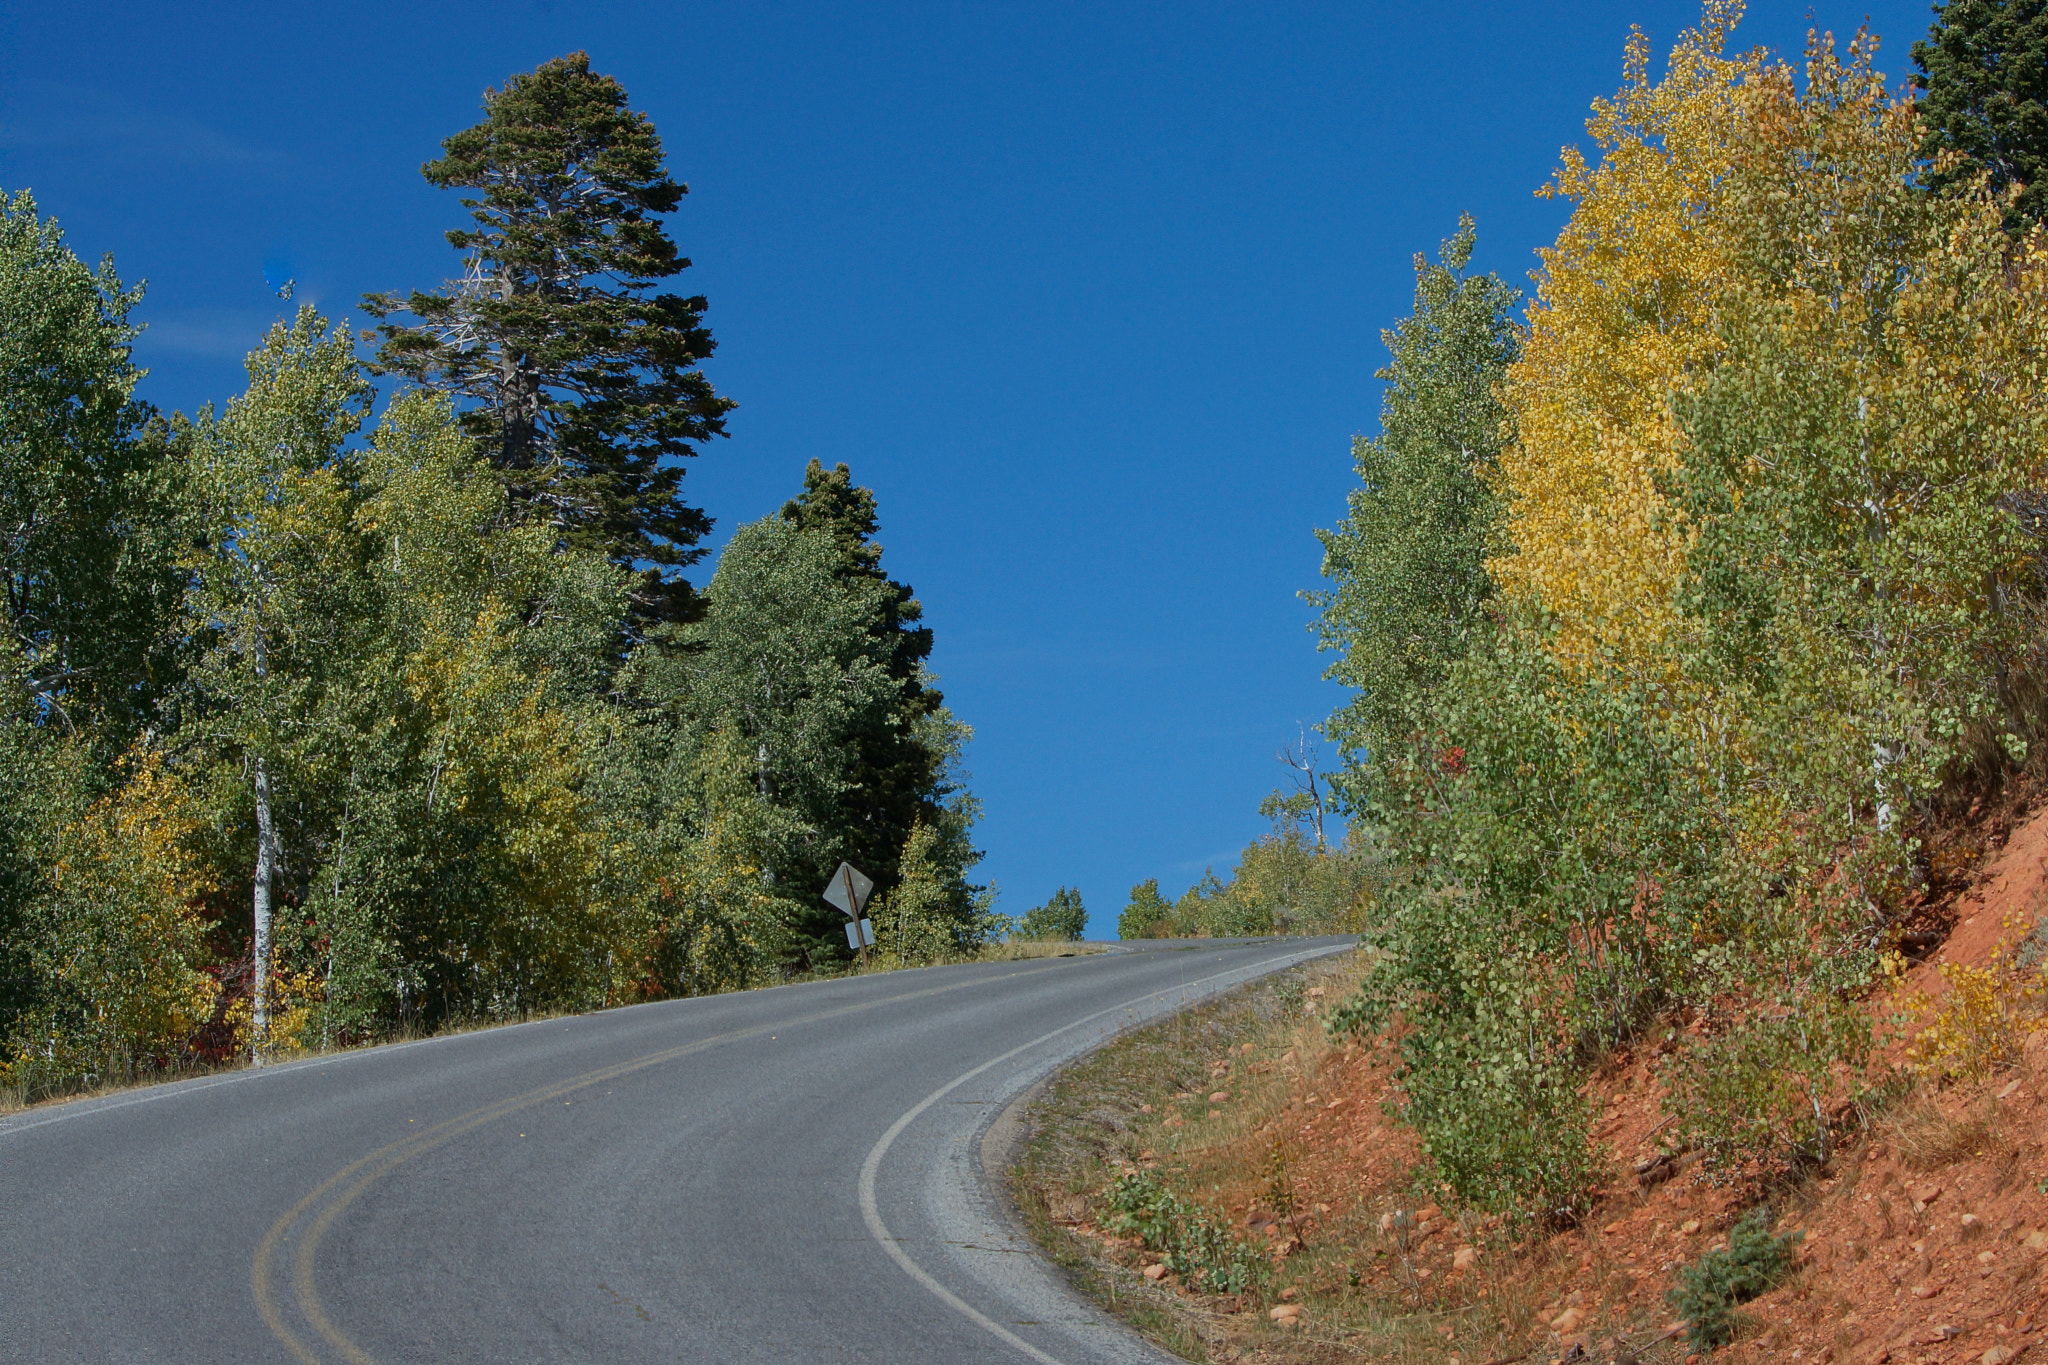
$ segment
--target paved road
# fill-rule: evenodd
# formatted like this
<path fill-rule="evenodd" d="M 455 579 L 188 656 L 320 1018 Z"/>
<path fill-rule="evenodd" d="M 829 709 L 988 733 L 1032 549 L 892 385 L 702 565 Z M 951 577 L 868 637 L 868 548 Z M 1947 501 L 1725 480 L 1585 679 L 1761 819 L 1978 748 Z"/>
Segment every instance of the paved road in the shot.
<path fill-rule="evenodd" d="M 1024 1243 L 980 1168 L 982 1138 L 1004 1107 L 1052 1069 L 1118 1031 L 1348 940 L 1169 943 L 1099 956 L 938 968 L 647 1006 L 332 1056 L 0 1118 L 0 1361 L 381 1363 L 930 1362 L 1159 1362 L 1169 1359 L 1075 1297 Z"/>

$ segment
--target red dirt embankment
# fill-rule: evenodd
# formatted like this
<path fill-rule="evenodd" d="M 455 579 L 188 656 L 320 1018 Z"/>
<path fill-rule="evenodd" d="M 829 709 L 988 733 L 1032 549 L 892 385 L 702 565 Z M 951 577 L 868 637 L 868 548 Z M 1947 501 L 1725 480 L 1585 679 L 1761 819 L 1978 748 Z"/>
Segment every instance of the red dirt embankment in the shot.
<path fill-rule="evenodd" d="M 1668 1127 L 1658 1049 L 1649 1045 L 1616 1057 L 1590 1085 L 1596 1137 L 1615 1162 L 1595 1217 L 1577 1230 L 1514 1248 L 1411 1197 L 1414 1135 L 1388 1116 L 1389 1071 L 1363 1048 L 1332 1046 L 1293 1070 L 1261 1119 L 1227 1142 L 1241 1153 L 1236 1176 L 1210 1186 L 1211 1203 L 1253 1232 L 1266 1231 L 1286 1304 L 1280 1333 L 1237 1300 L 1202 1300 L 1215 1347 L 1240 1360 L 1438 1359 L 1679 1365 L 1690 1353 L 1666 1299 L 1678 1268 L 1719 1246 L 1759 1185 L 1712 1185 L 1684 1158 L 1639 1176 Z M 2001 1363 L 2023 1355 L 2048 1357 L 2048 1149 L 2048 1033 L 2035 1033 L 2013 1059 L 1981 1081 L 1941 1087 L 1925 1082 L 1848 1136 L 1823 1173 L 1768 1193 L 1782 1228 L 1803 1229 L 1795 1274 L 1779 1289 L 1742 1307 L 1743 1329 L 1714 1362 Z M 1941 945 L 1869 1008 L 1889 1019 L 1910 990 L 1939 1000 L 1942 964 L 1988 967 L 2048 912 L 2048 811 L 2020 823 L 1976 823 L 1964 857 L 1951 856 L 1942 896 L 1916 920 L 1918 946 Z M 1261 1153 L 1284 1151 L 1296 1215 L 1274 1227 Z M 1363 1330 L 1372 1302 L 1442 1325 L 1395 1340 Z"/>

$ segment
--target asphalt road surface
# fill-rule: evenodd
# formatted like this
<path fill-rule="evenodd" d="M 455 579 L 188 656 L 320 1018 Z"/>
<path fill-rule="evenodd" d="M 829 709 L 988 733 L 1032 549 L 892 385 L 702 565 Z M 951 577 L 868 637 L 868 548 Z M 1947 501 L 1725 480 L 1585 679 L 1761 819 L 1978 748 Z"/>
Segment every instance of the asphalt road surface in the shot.
<path fill-rule="evenodd" d="M 1110 1035 L 1270 971 L 1348 946 L 1351 940 L 1173 941 L 1095 956 L 936 968 L 658 1004 L 325 1057 L 34 1110 L 0 1120 L 0 1360 L 12 1362 L 378 1363 L 911 1362 L 1162 1362 L 1170 1359 L 1078 1298 L 1031 1249 L 983 1168 L 991 1125 L 1037 1080 Z"/>

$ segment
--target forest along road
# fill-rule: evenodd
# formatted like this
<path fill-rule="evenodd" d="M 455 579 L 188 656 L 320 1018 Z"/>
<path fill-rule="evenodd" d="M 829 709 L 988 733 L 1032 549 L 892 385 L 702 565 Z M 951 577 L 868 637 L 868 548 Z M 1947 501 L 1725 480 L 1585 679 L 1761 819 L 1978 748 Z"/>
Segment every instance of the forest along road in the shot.
<path fill-rule="evenodd" d="M 0 1361 L 55 1362 L 489 1362 L 856 1362 L 1164 1362 L 1170 1358 L 1083 1302 L 1029 1246 L 981 1166 L 983 1137 L 1008 1104 L 1059 1065 L 1121 1031 L 1258 976 L 1351 945 L 1349 940 L 1159 941 L 1096 956 L 935 968 L 649 1005 L 318 1058 L 33 1110 L 0 1120 Z"/>

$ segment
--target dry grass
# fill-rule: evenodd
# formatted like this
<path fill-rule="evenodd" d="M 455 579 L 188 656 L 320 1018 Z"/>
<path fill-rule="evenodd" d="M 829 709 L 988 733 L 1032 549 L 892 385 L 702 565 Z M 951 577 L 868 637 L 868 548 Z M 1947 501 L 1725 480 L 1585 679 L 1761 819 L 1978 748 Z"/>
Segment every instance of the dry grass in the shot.
<path fill-rule="evenodd" d="M 1100 943 L 1023 940 L 1014 939 L 985 946 L 979 955 L 963 959 L 969 961 L 1010 961 L 1092 955 L 1107 951 L 1108 945 Z"/>
<path fill-rule="evenodd" d="M 1917 1171 L 1932 1171 L 1981 1154 L 1997 1141 L 1997 1107 L 1988 1092 L 1955 1114 L 1945 1113 L 1932 1095 L 1923 1090 L 1912 1094 L 1881 1121 L 1881 1130 L 1904 1166 Z"/>

